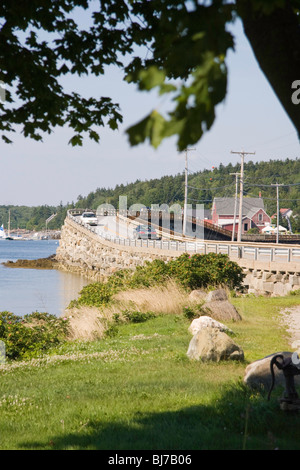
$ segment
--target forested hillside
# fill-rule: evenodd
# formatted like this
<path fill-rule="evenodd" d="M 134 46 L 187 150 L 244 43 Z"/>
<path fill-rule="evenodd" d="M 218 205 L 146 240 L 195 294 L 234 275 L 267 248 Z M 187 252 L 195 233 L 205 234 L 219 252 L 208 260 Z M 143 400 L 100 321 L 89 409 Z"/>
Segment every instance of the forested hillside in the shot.
<path fill-rule="evenodd" d="M 118 209 L 120 196 L 127 196 L 128 207 L 136 202 L 149 207 L 153 204 L 169 204 L 178 203 L 183 206 L 184 198 L 184 173 L 173 176 L 164 176 L 160 178 L 144 181 L 137 180 L 136 182 L 125 185 L 121 184 L 113 188 L 99 188 L 85 196 L 79 195 L 76 202 L 64 207 L 61 203 L 59 207 L 47 206 L 32 207 L 18 206 L 0 206 L 0 224 L 7 226 L 8 214 L 8 208 L 11 214 L 11 227 L 27 228 L 33 230 L 40 230 L 44 228 L 46 219 L 53 213 L 58 214 L 49 224 L 49 228 L 60 228 L 65 217 L 67 209 L 71 207 L 76 207 L 96 209 L 100 204 L 109 203 Z M 244 196 L 258 197 L 260 193 L 264 200 L 266 212 L 270 215 L 276 213 L 276 187 L 271 185 L 277 183 L 282 184 L 279 189 L 279 196 L 280 208 L 292 208 L 294 216 L 300 214 L 300 159 L 287 159 L 285 160 L 273 160 L 266 162 L 245 162 L 245 177 Z M 234 165 L 231 163 L 189 174 L 188 181 L 188 204 L 204 204 L 205 208 L 210 209 L 214 197 L 235 197 L 235 176 L 230 173 L 240 172 L 240 164 Z M 299 232 L 300 218 L 293 220 L 294 226 Z"/>
<path fill-rule="evenodd" d="M 244 162 L 245 175 L 244 197 L 257 197 L 261 194 L 264 200 L 266 212 L 270 215 L 276 213 L 276 187 L 272 186 L 276 183 L 283 184 L 279 189 L 279 198 L 280 208 L 292 208 L 294 216 L 300 214 L 300 160 L 285 159 L 287 160 L 273 160 L 266 162 Z M 96 209 L 100 204 L 109 203 L 118 208 L 119 196 L 127 196 L 129 208 L 130 204 L 139 203 L 149 207 L 153 204 L 169 204 L 178 203 L 183 206 L 184 198 L 184 174 L 179 174 L 175 176 L 165 176 L 159 179 L 154 179 L 147 181 L 139 181 L 126 185 L 119 185 L 112 189 L 99 188 L 84 198 L 80 196 L 76 207 L 88 207 Z M 189 173 L 188 182 L 188 204 L 204 204 L 206 209 L 211 209 L 213 197 L 235 197 L 235 176 L 231 173 L 238 173 L 240 169 L 240 164 L 234 165 L 230 163 L 226 166 L 222 165 L 194 173 Z"/>

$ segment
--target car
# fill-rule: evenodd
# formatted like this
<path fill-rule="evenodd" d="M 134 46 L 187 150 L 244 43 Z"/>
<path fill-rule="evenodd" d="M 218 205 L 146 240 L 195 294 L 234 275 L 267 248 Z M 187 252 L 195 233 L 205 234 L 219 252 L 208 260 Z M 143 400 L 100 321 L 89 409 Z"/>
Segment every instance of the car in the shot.
<path fill-rule="evenodd" d="M 98 225 L 98 220 L 95 213 L 91 211 L 87 211 L 82 213 L 81 218 L 82 222 L 90 225 L 94 225 L 94 226 Z"/>
<path fill-rule="evenodd" d="M 159 239 L 159 238 L 156 231 L 153 227 L 145 225 L 138 225 L 134 230 L 134 231 L 133 235 L 135 239 Z"/>

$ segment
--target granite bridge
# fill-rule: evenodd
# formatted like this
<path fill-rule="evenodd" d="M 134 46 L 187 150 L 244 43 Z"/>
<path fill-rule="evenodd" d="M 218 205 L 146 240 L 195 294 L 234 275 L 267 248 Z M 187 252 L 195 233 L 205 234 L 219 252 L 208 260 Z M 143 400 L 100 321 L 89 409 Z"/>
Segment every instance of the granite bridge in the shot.
<path fill-rule="evenodd" d="M 102 280 L 117 270 L 124 268 L 134 268 L 154 259 L 171 260 L 186 252 L 190 254 L 204 254 L 212 252 L 226 254 L 231 260 L 236 262 L 243 268 L 246 275 L 244 284 L 249 293 L 278 296 L 286 295 L 291 291 L 300 289 L 300 245 L 279 243 L 264 243 L 234 242 L 227 240 L 214 240 L 186 238 L 167 231 L 160 231 L 160 240 L 138 240 L 133 238 L 134 227 L 142 221 L 135 219 L 131 219 L 116 213 L 112 215 L 108 214 L 98 215 L 98 226 L 90 226 L 82 222 L 81 215 L 83 210 L 73 209 L 68 211 L 62 231 L 61 238 L 56 256 L 60 268 L 69 271 L 76 272 L 87 277 L 93 281 Z"/>

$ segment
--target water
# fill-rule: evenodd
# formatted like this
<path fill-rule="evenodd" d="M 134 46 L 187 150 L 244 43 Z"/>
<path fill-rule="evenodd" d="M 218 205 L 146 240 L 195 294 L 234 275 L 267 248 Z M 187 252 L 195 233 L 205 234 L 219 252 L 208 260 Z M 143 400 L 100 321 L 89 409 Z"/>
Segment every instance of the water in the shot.
<path fill-rule="evenodd" d="M 2 263 L 9 260 L 14 261 L 20 259 L 32 259 L 45 258 L 55 253 L 58 246 L 58 241 L 54 240 L 20 241 L 0 240 L 0 311 L 7 310 L 17 315 L 22 316 L 36 311 L 49 313 L 60 316 L 72 300 L 78 297 L 79 292 L 88 282 L 87 280 L 78 275 L 62 272 L 56 269 L 48 270 L 17 268 L 9 268 L 2 265 Z"/>

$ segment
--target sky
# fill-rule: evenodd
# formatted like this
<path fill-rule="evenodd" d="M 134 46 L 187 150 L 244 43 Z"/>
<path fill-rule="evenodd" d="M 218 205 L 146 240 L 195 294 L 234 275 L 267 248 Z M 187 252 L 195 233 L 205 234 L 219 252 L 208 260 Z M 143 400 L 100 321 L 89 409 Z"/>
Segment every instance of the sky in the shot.
<path fill-rule="evenodd" d="M 83 78 L 80 83 L 83 93 L 112 97 L 114 101 L 119 103 L 124 120 L 118 131 L 100 128 L 100 143 L 91 142 L 86 138 L 82 147 L 73 147 L 67 143 L 72 135 L 68 129 L 55 129 L 53 134 L 44 136 L 43 142 L 36 142 L 19 134 L 13 135 L 13 144 L 0 143 L 0 172 L 1 176 L 0 189 L 0 205 L 23 205 L 28 206 L 65 204 L 77 201 L 78 195 L 85 196 L 100 187 L 113 188 L 118 184 L 124 184 L 140 180 L 148 180 L 166 175 L 174 175 L 184 172 L 184 153 L 179 153 L 176 144 L 176 138 L 165 140 L 158 149 L 154 149 L 147 143 L 131 148 L 124 130 L 144 118 L 152 109 L 164 106 L 162 99 L 155 93 L 138 92 L 134 85 L 123 82 L 120 70 L 110 68 L 103 78 Z M 245 157 L 245 161 L 265 161 L 288 158 L 293 159 L 300 158 L 300 149 L 296 131 L 258 65 L 240 23 L 233 28 L 236 39 L 236 51 L 229 53 L 227 63 L 229 70 L 229 82 L 226 100 L 218 106 L 216 120 L 212 128 L 193 148 L 188 154 L 188 165 L 191 173 L 230 163 L 235 164 L 240 162 L 240 155 L 230 153 L 236 151 L 255 152 L 255 155 Z M 69 80 L 65 85 L 71 89 L 73 83 Z"/>

